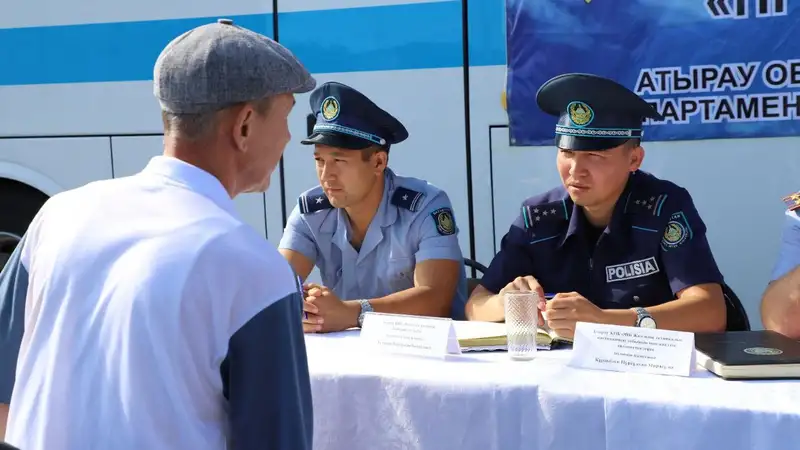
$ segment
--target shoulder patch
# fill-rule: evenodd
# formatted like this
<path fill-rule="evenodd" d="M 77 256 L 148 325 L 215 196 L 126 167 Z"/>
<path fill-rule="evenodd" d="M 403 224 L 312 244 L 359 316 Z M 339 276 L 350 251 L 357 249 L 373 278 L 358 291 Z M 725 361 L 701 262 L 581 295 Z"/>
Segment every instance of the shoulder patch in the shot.
<path fill-rule="evenodd" d="M 451 208 L 447 207 L 443 207 L 436 210 L 431 213 L 437 228 L 438 234 L 445 236 L 455 234 L 456 229 Z"/>
<path fill-rule="evenodd" d="M 657 195 L 631 192 L 626 196 L 625 213 L 640 214 L 656 216 L 660 216 L 663 205 L 669 195 L 663 194 Z"/>
<path fill-rule="evenodd" d="M 325 195 L 320 193 L 321 194 L 308 194 L 300 196 L 298 200 L 299 207 L 301 214 L 307 214 L 326 209 L 330 209 L 333 208 L 329 200 Z"/>
<path fill-rule="evenodd" d="M 561 201 L 552 202 L 539 205 L 522 205 L 522 215 L 524 223 L 526 229 L 533 229 L 542 224 L 547 223 L 551 224 L 563 221 L 569 221 L 569 212 L 566 204 L 566 200 L 559 200 Z"/>
<path fill-rule="evenodd" d="M 666 251 L 677 248 L 693 238 L 693 232 L 691 227 L 683 212 L 679 211 L 671 215 L 666 227 L 662 241 L 662 249 Z"/>
<path fill-rule="evenodd" d="M 796 192 L 787 196 L 782 199 L 786 205 L 789 211 L 793 211 L 800 208 L 800 192 Z"/>
<path fill-rule="evenodd" d="M 411 211 L 416 212 L 425 195 L 424 193 L 403 187 L 397 187 L 390 201 L 394 205 Z"/>

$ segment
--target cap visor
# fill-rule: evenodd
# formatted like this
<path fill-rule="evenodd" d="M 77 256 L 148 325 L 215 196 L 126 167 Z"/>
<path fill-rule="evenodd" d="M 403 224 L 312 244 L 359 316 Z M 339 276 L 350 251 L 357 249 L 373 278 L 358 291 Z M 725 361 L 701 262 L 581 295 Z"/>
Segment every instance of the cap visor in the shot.
<path fill-rule="evenodd" d="M 593 151 L 608 150 L 624 144 L 630 139 L 626 138 L 590 138 L 574 136 L 561 135 L 557 135 L 555 140 L 557 148 L 576 151 Z"/>
<path fill-rule="evenodd" d="M 334 147 L 355 150 L 359 150 L 364 149 L 376 144 L 361 138 L 337 133 L 318 132 L 301 141 L 301 144 L 310 145 L 319 144 Z"/>

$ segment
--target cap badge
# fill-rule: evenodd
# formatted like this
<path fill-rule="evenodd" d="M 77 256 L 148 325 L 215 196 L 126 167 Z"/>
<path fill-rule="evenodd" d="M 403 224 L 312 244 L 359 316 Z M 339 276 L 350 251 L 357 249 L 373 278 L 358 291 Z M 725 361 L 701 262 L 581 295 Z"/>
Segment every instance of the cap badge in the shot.
<path fill-rule="evenodd" d="M 331 96 L 324 99 L 321 105 L 321 109 L 320 110 L 323 118 L 327 121 L 331 121 L 337 118 L 339 114 L 340 110 L 340 106 L 338 100 L 334 97 Z"/>
<path fill-rule="evenodd" d="M 570 120 L 574 125 L 581 127 L 586 126 L 591 123 L 594 117 L 594 113 L 591 107 L 586 103 L 578 101 L 572 101 L 567 107 Z"/>

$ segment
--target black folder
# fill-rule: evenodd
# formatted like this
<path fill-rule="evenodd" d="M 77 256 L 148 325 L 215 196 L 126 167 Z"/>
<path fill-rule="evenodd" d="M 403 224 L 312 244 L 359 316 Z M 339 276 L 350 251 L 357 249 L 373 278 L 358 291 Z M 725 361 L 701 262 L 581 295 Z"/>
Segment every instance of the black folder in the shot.
<path fill-rule="evenodd" d="M 777 332 L 765 330 L 766 331 L 744 331 L 717 333 L 695 333 L 695 346 L 697 353 L 697 363 L 716 375 L 726 379 L 800 379 L 800 341 L 794 340 Z"/>

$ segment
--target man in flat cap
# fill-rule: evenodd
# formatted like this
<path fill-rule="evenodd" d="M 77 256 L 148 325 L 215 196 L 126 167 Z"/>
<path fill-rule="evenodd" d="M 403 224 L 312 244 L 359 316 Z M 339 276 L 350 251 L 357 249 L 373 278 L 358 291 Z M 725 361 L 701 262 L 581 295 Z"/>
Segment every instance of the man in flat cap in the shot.
<path fill-rule="evenodd" d="M 783 199 L 787 206 L 781 238 L 778 257 L 773 267 L 771 279 L 763 295 L 760 308 L 762 323 L 765 329 L 776 331 L 794 339 L 800 339 L 800 191 L 787 196 Z"/>
<path fill-rule="evenodd" d="M 323 85 L 312 94 L 310 104 L 316 120 L 311 135 L 301 143 L 314 146 L 314 157 L 320 185 L 303 193 L 290 216 L 279 249 L 304 280 L 317 265 L 323 284 L 307 284 L 304 328 L 306 332 L 331 332 L 361 326 L 365 314 L 370 311 L 421 315 L 462 317 L 466 294 L 466 282 L 462 256 L 457 237 L 458 231 L 450 200 L 445 192 L 424 180 L 398 176 L 388 166 L 390 146 L 404 141 L 409 134 L 399 121 L 356 90 L 340 83 L 332 82 Z"/>
<path fill-rule="evenodd" d="M 282 256 L 237 215 L 232 198 L 243 192 L 263 192 L 290 136 L 286 119 L 294 104 L 294 94 L 312 91 L 316 82 L 288 50 L 268 38 L 223 20 L 191 30 L 170 42 L 157 59 L 154 72 L 154 92 L 161 106 L 164 126 L 164 151 L 135 176 L 97 182 L 52 197 L 41 209 L 2 276 L 2 337 L 14 336 L 15 294 L 26 295 L 24 326 L 10 408 L 6 441 L 23 449 L 307 449 L 312 449 L 312 407 L 302 324 L 301 291 L 293 271 Z"/>
<path fill-rule="evenodd" d="M 537 103 L 542 110 L 559 118 L 556 128 L 557 166 L 563 185 L 525 200 L 520 214 L 501 241 L 501 248 L 468 301 L 466 312 L 471 320 L 498 321 L 504 320 L 503 293 L 517 290 L 538 292 L 546 324 L 560 336 L 569 339 L 573 337 L 576 321 L 701 332 L 725 330 L 726 308 L 722 288 L 723 280 L 706 238 L 706 228 L 687 190 L 640 170 L 644 155 L 641 145 L 643 118 L 660 118 L 652 107 L 634 93 L 614 81 L 588 74 L 565 74 L 549 80 L 537 92 Z M 545 303 L 545 291 L 555 296 Z"/>

